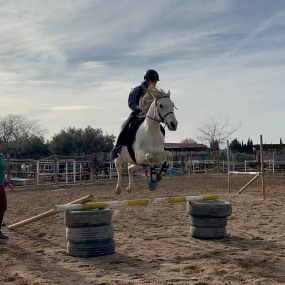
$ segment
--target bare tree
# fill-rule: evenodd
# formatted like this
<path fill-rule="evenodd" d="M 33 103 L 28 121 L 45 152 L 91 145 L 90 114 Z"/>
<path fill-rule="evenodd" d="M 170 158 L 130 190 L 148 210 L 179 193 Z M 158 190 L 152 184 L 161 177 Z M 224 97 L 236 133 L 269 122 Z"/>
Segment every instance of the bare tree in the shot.
<path fill-rule="evenodd" d="M 190 138 L 186 138 L 182 140 L 181 143 L 193 144 L 197 144 L 197 143 L 194 139 Z"/>
<path fill-rule="evenodd" d="M 228 117 L 218 118 L 211 117 L 202 123 L 198 129 L 199 134 L 197 137 L 199 140 L 209 145 L 215 161 L 217 161 L 217 172 L 220 172 L 219 168 L 220 166 L 219 161 L 220 151 L 221 147 L 225 146 L 227 141 L 239 127 L 231 127 L 229 121 Z"/>
<path fill-rule="evenodd" d="M 45 130 L 40 126 L 36 120 L 30 120 L 21 115 L 14 114 L 10 114 L 3 118 L 0 118 L 0 137 L 4 137 L 7 142 L 16 142 L 16 143 L 22 140 L 27 139 L 33 136 L 37 136 L 39 137 L 43 136 Z"/>
<path fill-rule="evenodd" d="M 202 123 L 198 129 L 198 133 L 197 138 L 200 141 L 209 145 L 211 149 L 218 150 L 222 147 L 225 146 L 227 139 L 228 141 L 233 134 L 240 127 L 231 127 L 229 121 L 228 117 L 220 118 L 209 117 L 211 118 L 207 119 L 203 122 Z"/>

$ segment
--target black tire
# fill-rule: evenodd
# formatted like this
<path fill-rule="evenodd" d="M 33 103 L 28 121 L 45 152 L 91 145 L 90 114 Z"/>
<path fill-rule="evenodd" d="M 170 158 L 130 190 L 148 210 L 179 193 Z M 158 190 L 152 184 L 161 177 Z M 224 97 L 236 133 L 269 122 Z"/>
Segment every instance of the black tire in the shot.
<path fill-rule="evenodd" d="M 98 226 L 92 227 L 72 228 L 67 227 L 66 230 L 66 240 L 72 242 L 88 242 L 106 239 L 115 237 L 114 236 L 114 230 L 113 225 L 108 225 Z"/>
<path fill-rule="evenodd" d="M 196 217 L 192 216 L 191 218 L 190 216 L 190 222 L 191 226 L 205 228 L 217 228 L 226 227 L 227 223 L 227 219 L 226 217 L 222 218 L 212 218 Z"/>
<path fill-rule="evenodd" d="M 112 211 L 109 209 L 97 209 L 93 210 L 73 211 L 69 211 L 65 212 L 65 225 L 68 227 L 76 227 L 74 228 L 86 227 L 104 225 L 111 224 L 112 220 Z"/>
<path fill-rule="evenodd" d="M 67 244 L 67 253 L 72 256 L 85 257 L 94 257 L 99 256 L 110 255 L 115 253 L 115 244 L 114 239 L 109 238 L 111 239 L 107 239 L 98 241 L 79 243 L 75 243 L 69 242 Z"/>
<path fill-rule="evenodd" d="M 232 211 L 232 207 L 230 203 L 225 201 L 217 200 L 215 201 L 189 201 L 188 209 L 188 213 L 192 216 L 197 217 L 218 218 L 226 217 L 231 215 Z"/>
<path fill-rule="evenodd" d="M 207 228 L 197 227 L 191 226 L 190 229 L 191 236 L 195 238 L 208 239 L 217 239 L 224 238 L 227 236 L 226 231 L 226 227 L 214 228 Z"/>

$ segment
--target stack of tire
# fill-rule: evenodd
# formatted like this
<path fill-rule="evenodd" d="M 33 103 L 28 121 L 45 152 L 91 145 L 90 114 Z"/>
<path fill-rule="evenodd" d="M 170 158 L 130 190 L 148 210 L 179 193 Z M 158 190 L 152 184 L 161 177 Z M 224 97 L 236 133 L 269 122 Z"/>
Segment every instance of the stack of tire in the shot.
<path fill-rule="evenodd" d="M 195 238 L 202 239 L 219 239 L 227 237 L 226 225 L 227 227 L 227 217 L 231 215 L 232 211 L 232 207 L 230 203 L 225 201 L 219 200 L 213 201 L 189 201 L 187 207 L 187 211 L 190 216 L 190 225 L 191 223 L 190 232 L 191 236 Z"/>
<path fill-rule="evenodd" d="M 72 256 L 85 257 L 94 257 L 114 254 L 115 250 L 114 234 L 114 230 L 112 222 L 112 211 L 109 209 L 94 209 L 96 210 L 73 211 L 69 211 L 65 212 L 66 237 L 67 241 L 67 253 Z"/>

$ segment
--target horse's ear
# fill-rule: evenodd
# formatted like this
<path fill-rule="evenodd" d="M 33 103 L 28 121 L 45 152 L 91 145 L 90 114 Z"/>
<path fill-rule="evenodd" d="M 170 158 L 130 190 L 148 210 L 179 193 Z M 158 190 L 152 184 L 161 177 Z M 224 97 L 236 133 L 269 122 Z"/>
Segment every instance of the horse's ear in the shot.
<path fill-rule="evenodd" d="M 170 96 L 171 92 L 170 94 L 170 90 L 168 90 L 167 95 Z"/>

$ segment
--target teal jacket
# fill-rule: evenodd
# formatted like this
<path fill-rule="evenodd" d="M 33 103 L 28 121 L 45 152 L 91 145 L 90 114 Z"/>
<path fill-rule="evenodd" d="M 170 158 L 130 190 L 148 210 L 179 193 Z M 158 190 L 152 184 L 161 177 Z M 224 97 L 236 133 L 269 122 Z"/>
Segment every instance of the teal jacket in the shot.
<path fill-rule="evenodd" d="M 6 162 L 3 154 L 1 152 L 0 154 L 0 185 L 4 185 L 5 176 L 6 170 Z"/>

